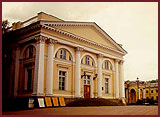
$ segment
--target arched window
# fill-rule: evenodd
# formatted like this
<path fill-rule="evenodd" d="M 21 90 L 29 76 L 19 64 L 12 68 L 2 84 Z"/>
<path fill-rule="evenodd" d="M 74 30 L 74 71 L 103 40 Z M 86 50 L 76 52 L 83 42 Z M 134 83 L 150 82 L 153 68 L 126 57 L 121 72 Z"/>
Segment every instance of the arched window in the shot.
<path fill-rule="evenodd" d="M 110 61 L 106 60 L 104 63 L 104 67 L 103 68 L 107 70 L 112 70 L 112 63 L 111 65 Z"/>
<path fill-rule="evenodd" d="M 27 59 L 35 57 L 35 49 L 33 45 L 29 45 L 31 46 L 27 47 L 24 53 L 24 58 Z"/>
<path fill-rule="evenodd" d="M 62 59 L 70 61 L 72 61 L 72 56 L 69 51 L 63 48 L 62 48 L 58 50 L 55 55 L 55 58 Z"/>
<path fill-rule="evenodd" d="M 85 59 L 85 64 L 90 65 L 90 60 L 89 56 L 86 56 Z"/>
<path fill-rule="evenodd" d="M 92 57 L 88 55 L 84 56 L 81 60 L 81 64 L 83 64 L 91 66 L 95 66 L 95 63 Z"/>
<path fill-rule="evenodd" d="M 60 58 L 62 59 L 66 59 L 66 50 L 65 49 L 61 49 L 60 52 Z"/>

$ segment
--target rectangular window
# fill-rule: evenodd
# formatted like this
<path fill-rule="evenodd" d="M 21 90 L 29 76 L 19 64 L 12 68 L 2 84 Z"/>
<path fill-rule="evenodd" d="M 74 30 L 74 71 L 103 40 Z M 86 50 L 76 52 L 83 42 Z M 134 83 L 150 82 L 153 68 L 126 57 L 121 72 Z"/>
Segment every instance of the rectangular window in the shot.
<path fill-rule="evenodd" d="M 66 75 L 66 71 L 59 71 L 59 90 L 65 90 L 65 83 Z"/>
<path fill-rule="evenodd" d="M 108 94 L 109 92 L 109 83 L 108 85 L 109 81 L 108 83 L 109 79 L 107 78 L 105 78 L 105 94 Z"/>
<path fill-rule="evenodd" d="M 153 93 L 153 90 L 151 90 L 151 93 Z"/>
<path fill-rule="evenodd" d="M 61 48 L 60 55 L 61 60 L 62 59 L 66 59 L 66 50 L 62 49 Z"/>
<path fill-rule="evenodd" d="M 85 77 L 84 75 L 84 85 L 90 85 L 91 83 L 90 79 L 90 75 L 86 75 Z"/>
<path fill-rule="evenodd" d="M 146 90 L 146 93 L 148 93 L 148 90 Z"/>

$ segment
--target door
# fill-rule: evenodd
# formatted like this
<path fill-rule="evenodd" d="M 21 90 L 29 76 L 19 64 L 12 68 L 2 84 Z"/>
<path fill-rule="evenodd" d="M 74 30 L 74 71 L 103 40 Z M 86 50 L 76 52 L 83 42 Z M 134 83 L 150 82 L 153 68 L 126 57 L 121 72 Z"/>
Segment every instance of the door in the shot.
<path fill-rule="evenodd" d="M 90 85 L 84 85 L 84 98 L 90 98 Z"/>
<path fill-rule="evenodd" d="M 134 89 L 131 89 L 131 102 L 132 104 L 136 103 L 136 93 Z"/>

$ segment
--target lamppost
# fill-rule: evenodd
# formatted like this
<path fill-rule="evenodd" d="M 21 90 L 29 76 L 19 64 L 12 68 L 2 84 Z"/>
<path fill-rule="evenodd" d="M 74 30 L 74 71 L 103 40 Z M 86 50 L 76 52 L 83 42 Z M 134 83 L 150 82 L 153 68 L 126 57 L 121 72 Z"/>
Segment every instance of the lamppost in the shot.
<path fill-rule="evenodd" d="M 136 84 L 137 82 L 138 94 L 138 101 L 140 99 L 140 95 L 139 86 L 139 78 L 137 76 Z"/>

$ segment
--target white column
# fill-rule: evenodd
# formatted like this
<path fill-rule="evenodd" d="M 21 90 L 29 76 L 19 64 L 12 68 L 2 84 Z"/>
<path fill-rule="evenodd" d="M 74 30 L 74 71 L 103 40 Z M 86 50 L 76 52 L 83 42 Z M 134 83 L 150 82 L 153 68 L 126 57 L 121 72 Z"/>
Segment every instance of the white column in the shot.
<path fill-rule="evenodd" d="M 14 86 L 14 96 L 17 96 L 18 87 L 19 73 L 19 63 L 20 51 L 18 47 L 16 47 L 16 54 L 15 67 L 15 73 Z"/>
<path fill-rule="evenodd" d="M 83 49 L 79 47 L 77 47 L 76 50 L 76 60 L 75 73 L 75 97 L 81 97 L 80 90 L 81 77 L 80 72 L 80 62 L 81 64 L 80 59 L 80 51 Z"/>
<path fill-rule="evenodd" d="M 103 58 L 101 54 L 99 54 L 98 57 L 98 78 L 97 89 L 98 97 L 101 98 L 102 96 L 102 58 Z"/>
<path fill-rule="evenodd" d="M 138 89 L 138 99 L 140 99 L 140 89 Z"/>
<path fill-rule="evenodd" d="M 37 42 L 36 47 L 36 52 L 35 65 L 34 80 L 33 91 L 33 95 L 42 96 L 44 95 L 44 56 L 45 42 L 45 38 L 44 38 L 41 36 L 35 38 Z"/>
<path fill-rule="evenodd" d="M 123 98 L 121 97 L 125 98 L 125 94 L 124 81 L 124 72 L 123 65 L 124 61 L 120 61 L 120 82 L 119 80 L 120 84 L 120 98 Z"/>
<path fill-rule="evenodd" d="M 116 94 L 116 98 L 119 98 L 119 75 L 118 64 L 119 60 L 116 59 L 115 62 L 115 88 Z"/>
<path fill-rule="evenodd" d="M 92 88 L 94 88 L 93 75 L 91 75 L 91 80 L 90 78 L 91 86 L 91 92 L 90 93 L 92 99 L 94 97 L 93 93 L 94 89 Z"/>
<path fill-rule="evenodd" d="M 145 96 L 145 87 L 143 90 L 143 99 L 147 98 Z"/>
<path fill-rule="evenodd" d="M 46 96 L 53 96 L 53 75 L 54 71 L 53 64 L 53 55 L 54 43 L 55 41 L 51 39 L 49 39 L 48 42 L 48 54 L 47 63 L 47 67 L 46 82 Z"/>

